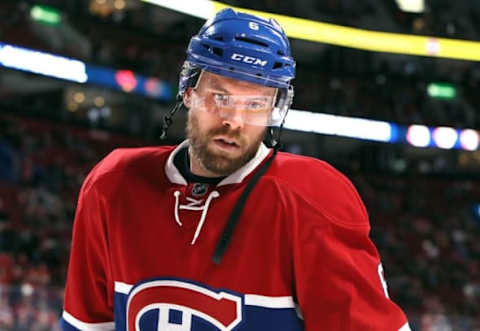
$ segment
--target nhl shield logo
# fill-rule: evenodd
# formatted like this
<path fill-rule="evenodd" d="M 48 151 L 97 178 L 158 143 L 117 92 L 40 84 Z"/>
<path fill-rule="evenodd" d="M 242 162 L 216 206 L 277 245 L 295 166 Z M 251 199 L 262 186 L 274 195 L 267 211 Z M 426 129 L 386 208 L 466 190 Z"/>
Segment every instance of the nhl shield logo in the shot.
<path fill-rule="evenodd" d="M 208 191 L 209 185 L 204 183 L 195 183 L 192 188 L 192 195 L 195 197 L 200 197 L 205 195 Z"/>
<path fill-rule="evenodd" d="M 242 296 L 222 291 L 215 291 L 199 285 L 177 280 L 168 280 L 162 279 L 145 282 L 133 287 L 128 297 L 126 315 L 127 331 L 181 331 L 200 330 L 211 331 L 215 330 L 228 331 L 233 330 L 242 320 Z"/>

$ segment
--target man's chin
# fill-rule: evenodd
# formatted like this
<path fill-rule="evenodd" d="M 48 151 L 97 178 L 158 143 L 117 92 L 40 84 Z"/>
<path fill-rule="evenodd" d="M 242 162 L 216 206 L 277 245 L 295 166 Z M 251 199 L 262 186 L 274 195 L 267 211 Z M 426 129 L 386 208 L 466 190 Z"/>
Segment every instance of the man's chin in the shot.
<path fill-rule="evenodd" d="M 210 156 L 214 157 L 218 157 L 222 159 L 233 161 L 236 159 L 240 159 L 244 153 L 242 149 L 238 147 L 228 148 L 212 143 L 209 147 L 208 150 Z"/>
<path fill-rule="evenodd" d="M 221 176 L 227 176 L 240 168 L 244 165 L 242 162 L 241 157 L 237 156 L 236 157 L 224 152 L 215 152 L 210 150 L 208 154 L 207 159 L 201 161 L 206 169 Z"/>

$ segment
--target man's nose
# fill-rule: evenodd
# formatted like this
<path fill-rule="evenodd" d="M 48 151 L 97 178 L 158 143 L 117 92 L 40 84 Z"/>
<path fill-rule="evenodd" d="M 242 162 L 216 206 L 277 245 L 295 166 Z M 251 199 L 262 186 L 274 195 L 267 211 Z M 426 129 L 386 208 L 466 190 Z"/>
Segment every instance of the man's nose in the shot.
<path fill-rule="evenodd" d="M 229 110 L 228 113 L 224 113 L 222 117 L 222 121 L 223 125 L 227 126 L 233 130 L 238 129 L 240 129 L 244 127 L 245 121 L 244 117 L 243 110 L 237 108 L 233 110 Z"/>

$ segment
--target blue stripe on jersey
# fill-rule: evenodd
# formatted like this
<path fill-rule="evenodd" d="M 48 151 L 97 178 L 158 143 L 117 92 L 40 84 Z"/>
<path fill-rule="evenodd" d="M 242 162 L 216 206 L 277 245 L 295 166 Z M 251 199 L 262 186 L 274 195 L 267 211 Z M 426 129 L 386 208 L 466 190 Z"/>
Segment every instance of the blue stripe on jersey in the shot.
<path fill-rule="evenodd" d="M 59 321 L 60 329 L 64 331 L 78 331 L 80 330 L 76 328 L 71 325 L 62 318 L 64 317 L 61 317 Z"/>

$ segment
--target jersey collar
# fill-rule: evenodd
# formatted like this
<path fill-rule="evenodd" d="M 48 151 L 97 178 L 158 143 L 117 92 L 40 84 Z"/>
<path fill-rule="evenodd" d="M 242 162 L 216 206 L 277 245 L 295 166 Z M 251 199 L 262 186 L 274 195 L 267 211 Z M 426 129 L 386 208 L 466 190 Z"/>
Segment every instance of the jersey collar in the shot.
<path fill-rule="evenodd" d="M 268 155 L 270 153 L 270 149 L 266 147 L 262 142 L 259 147 L 255 156 L 246 164 L 242 167 L 237 170 L 233 173 L 225 178 L 219 183 L 216 185 L 218 186 L 241 183 L 245 177 L 249 175 Z M 188 147 L 189 143 L 187 139 L 177 146 L 170 154 L 165 165 L 165 172 L 168 179 L 174 184 L 187 185 L 188 183 L 174 164 L 173 160 L 175 155 L 183 148 Z"/>

